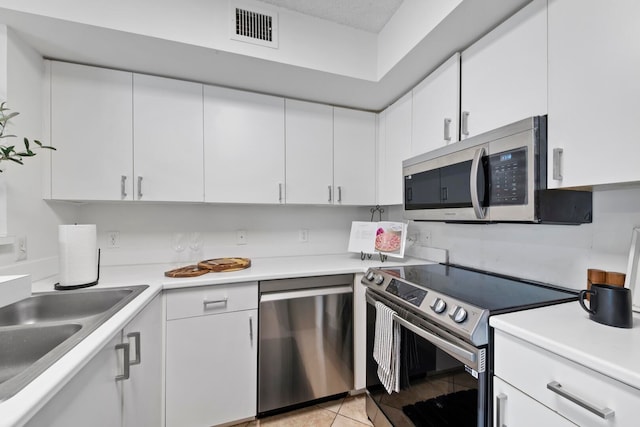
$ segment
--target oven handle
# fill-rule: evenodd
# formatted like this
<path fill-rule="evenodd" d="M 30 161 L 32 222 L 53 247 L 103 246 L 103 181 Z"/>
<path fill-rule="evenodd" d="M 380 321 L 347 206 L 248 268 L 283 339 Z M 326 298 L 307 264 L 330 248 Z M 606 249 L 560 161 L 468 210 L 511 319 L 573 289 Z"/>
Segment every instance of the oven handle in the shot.
<path fill-rule="evenodd" d="M 421 337 L 447 352 L 452 353 L 466 360 L 471 364 L 475 365 L 477 361 L 477 357 L 476 354 L 446 340 L 439 337 L 412 324 L 396 314 L 394 314 L 392 318 L 401 325 Z"/>

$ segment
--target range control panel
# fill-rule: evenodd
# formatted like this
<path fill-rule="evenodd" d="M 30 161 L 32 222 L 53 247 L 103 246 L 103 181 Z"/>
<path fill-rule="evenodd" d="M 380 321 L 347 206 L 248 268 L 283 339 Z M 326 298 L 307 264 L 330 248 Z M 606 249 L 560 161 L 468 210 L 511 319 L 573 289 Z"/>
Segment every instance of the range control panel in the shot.
<path fill-rule="evenodd" d="M 421 317 L 438 324 L 479 346 L 488 344 L 488 311 L 460 301 L 454 298 L 394 276 L 391 272 L 375 269 L 369 269 L 367 273 L 360 282 L 376 292 L 382 292 L 400 304 Z"/>

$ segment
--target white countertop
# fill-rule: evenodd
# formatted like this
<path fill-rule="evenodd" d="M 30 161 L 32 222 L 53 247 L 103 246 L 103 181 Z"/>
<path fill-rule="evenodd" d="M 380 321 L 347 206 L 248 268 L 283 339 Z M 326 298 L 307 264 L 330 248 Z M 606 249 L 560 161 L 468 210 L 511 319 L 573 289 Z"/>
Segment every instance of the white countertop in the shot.
<path fill-rule="evenodd" d="M 109 267 L 101 267 L 99 284 L 90 289 L 147 284 L 148 288 L 78 344 L 18 393 L 6 401 L 0 403 L 0 427 L 13 427 L 23 425 L 43 406 L 108 342 L 125 326 L 157 295 L 165 289 L 233 283 L 284 278 L 301 277 L 365 272 L 368 268 L 382 265 L 391 267 L 396 266 L 422 264 L 430 262 L 423 259 L 413 258 L 398 259 L 390 258 L 382 264 L 376 256 L 369 260 L 362 261 L 357 254 L 328 255 L 267 258 L 252 259 L 252 265 L 247 269 L 234 272 L 210 273 L 194 278 L 166 278 L 164 272 L 184 265 L 155 264 Z M 56 276 L 33 283 L 32 292 L 53 291 L 53 285 L 58 281 Z"/>
<path fill-rule="evenodd" d="M 634 313 L 633 327 L 627 329 L 608 326 L 590 320 L 588 313 L 584 311 L 577 301 L 541 308 L 490 317 L 491 326 L 556 354 L 640 390 L 640 318 L 640 314 Z"/>

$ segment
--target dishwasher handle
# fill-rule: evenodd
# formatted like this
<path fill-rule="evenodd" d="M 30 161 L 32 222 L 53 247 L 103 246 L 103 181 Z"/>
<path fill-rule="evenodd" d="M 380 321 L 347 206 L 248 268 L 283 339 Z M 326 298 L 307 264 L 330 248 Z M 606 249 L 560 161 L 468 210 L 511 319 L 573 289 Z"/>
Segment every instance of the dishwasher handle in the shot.
<path fill-rule="evenodd" d="M 260 294 L 260 303 L 295 299 L 320 296 L 352 293 L 352 286 L 340 286 L 338 287 L 334 287 L 318 288 L 297 290 Z"/>

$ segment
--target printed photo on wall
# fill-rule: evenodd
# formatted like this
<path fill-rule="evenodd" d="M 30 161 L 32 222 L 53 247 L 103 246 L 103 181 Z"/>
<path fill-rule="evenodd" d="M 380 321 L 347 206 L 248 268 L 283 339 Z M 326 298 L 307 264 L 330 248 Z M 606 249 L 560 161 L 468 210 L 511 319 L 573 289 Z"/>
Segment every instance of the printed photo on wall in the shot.
<path fill-rule="evenodd" d="M 376 222 L 366 222 L 354 221 L 352 223 L 348 251 L 368 254 L 381 253 L 392 257 L 403 258 L 405 248 L 407 223 L 386 221 Z"/>

